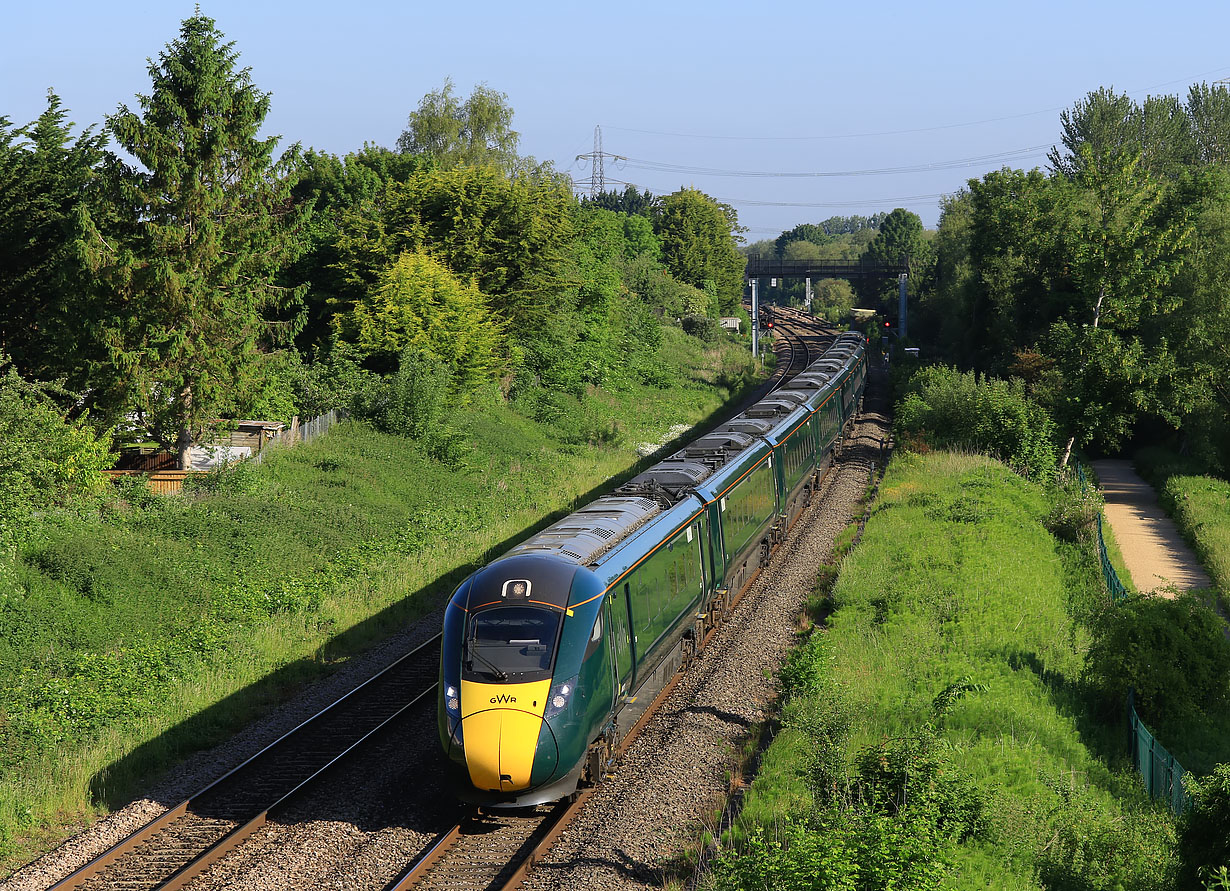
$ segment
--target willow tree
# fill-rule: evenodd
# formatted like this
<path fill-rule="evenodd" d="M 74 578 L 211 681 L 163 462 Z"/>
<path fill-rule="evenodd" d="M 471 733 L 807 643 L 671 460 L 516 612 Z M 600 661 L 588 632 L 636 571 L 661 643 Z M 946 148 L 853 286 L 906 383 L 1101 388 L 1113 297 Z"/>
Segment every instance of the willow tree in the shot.
<path fill-rule="evenodd" d="M 139 112 L 123 106 L 107 120 L 110 133 L 136 164 L 112 156 L 109 166 L 122 217 L 116 236 L 101 264 L 114 301 L 102 329 L 116 379 L 150 436 L 178 453 L 183 468 L 191 445 L 213 421 L 221 405 L 239 402 L 259 384 L 260 354 L 290 327 L 270 320 L 299 297 L 298 291 L 279 287 L 275 274 L 298 246 L 299 219 L 289 199 L 297 147 L 274 160 L 277 138 L 257 136 L 270 108 L 269 95 L 253 87 L 249 69 L 237 67 L 238 53 L 209 18 L 197 13 L 182 23 L 179 36 L 149 66 L 153 91 L 138 96 Z"/>

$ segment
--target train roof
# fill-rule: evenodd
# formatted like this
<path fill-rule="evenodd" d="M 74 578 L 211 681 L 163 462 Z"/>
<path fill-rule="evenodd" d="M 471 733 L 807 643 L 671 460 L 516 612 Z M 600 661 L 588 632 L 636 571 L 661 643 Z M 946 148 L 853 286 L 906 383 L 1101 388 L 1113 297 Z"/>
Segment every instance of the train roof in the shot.
<path fill-rule="evenodd" d="M 535 554 L 558 557 L 583 566 L 598 564 L 613 550 L 632 539 L 641 530 L 674 515 L 691 500 L 693 508 L 699 509 L 698 491 L 704 496 L 719 492 L 723 485 L 759 462 L 781 437 L 814 408 L 857 360 L 865 345 L 860 335 L 840 335 L 825 354 L 792 380 L 787 388 L 773 392 L 733 418 L 654 465 L 616 489 L 554 523 L 512 548 L 504 556 Z"/>
<path fill-rule="evenodd" d="M 562 557 L 583 565 L 592 563 L 612 547 L 661 512 L 661 506 L 654 499 L 638 497 L 604 496 L 537 533 L 507 552 L 506 556 L 526 554 L 549 554 Z"/>

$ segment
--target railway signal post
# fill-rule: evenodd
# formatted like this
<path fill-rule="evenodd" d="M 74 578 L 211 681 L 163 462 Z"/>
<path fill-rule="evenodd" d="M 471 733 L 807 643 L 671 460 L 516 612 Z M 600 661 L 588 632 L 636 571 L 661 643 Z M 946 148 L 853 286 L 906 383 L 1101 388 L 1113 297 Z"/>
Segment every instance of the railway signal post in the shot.
<path fill-rule="evenodd" d="M 755 359 L 759 357 L 759 323 L 758 300 L 758 278 L 753 277 L 750 281 L 751 287 L 751 306 L 752 310 L 751 314 L 752 342 L 752 357 Z"/>

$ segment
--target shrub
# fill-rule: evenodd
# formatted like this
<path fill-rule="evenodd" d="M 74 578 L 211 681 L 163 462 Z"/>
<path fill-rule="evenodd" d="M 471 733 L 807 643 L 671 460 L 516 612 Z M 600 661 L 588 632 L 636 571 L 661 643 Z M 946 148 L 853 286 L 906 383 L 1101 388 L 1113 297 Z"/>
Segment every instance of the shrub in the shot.
<path fill-rule="evenodd" d="M 1223 621 L 1192 591 L 1171 599 L 1154 596 L 1139 596 L 1105 606 L 1093 620 L 1091 645 L 1086 656 L 1086 679 L 1105 696 L 1108 711 L 1122 709 L 1129 687 L 1136 690 L 1138 712 L 1155 733 L 1165 736 L 1165 730 L 1203 719 L 1208 712 L 1230 706 L 1230 642 L 1226 641 Z"/>
<path fill-rule="evenodd" d="M 721 327 L 717 320 L 705 315 L 689 314 L 682 317 L 681 326 L 686 333 L 697 338 L 703 342 L 710 343 L 717 341 L 721 334 Z"/>
<path fill-rule="evenodd" d="M 1046 528 L 1058 538 L 1074 542 L 1083 539 L 1091 534 L 1104 502 L 1099 491 L 1093 485 L 1083 485 L 1077 480 L 1069 477 L 1058 481 L 1051 491 L 1052 507 L 1045 521 Z"/>
<path fill-rule="evenodd" d="M 1211 775 L 1200 781 L 1188 780 L 1188 791 L 1193 806 L 1180 818 L 1178 847 L 1180 858 L 1178 888 L 1230 888 L 1230 808 L 1230 763 L 1224 763 L 1217 766 Z"/>
<path fill-rule="evenodd" d="M 1047 412 L 1025 394 L 1023 382 L 1017 380 L 1005 381 L 943 366 L 930 366 L 920 370 L 911 377 L 897 406 L 896 423 L 899 441 L 921 440 L 933 448 L 964 449 L 986 453 L 1003 461 L 1026 476 L 1042 478 L 1052 475 L 1056 466 L 1055 423 Z"/>
<path fill-rule="evenodd" d="M 398 371 L 388 380 L 384 402 L 373 414 L 372 419 L 381 430 L 414 439 L 426 439 L 438 431 L 449 408 L 452 378 L 448 368 L 435 358 L 417 350 L 409 349 L 401 353 Z"/>
<path fill-rule="evenodd" d="M 0 353 L 0 556 L 24 535 L 24 531 L 36 515 L 54 510 L 78 511 L 96 507 L 107 491 L 107 482 L 101 471 L 112 465 L 108 436 L 98 434 L 88 423 L 69 420 L 53 399 L 53 394 L 66 396 L 48 385 L 26 382 Z"/>

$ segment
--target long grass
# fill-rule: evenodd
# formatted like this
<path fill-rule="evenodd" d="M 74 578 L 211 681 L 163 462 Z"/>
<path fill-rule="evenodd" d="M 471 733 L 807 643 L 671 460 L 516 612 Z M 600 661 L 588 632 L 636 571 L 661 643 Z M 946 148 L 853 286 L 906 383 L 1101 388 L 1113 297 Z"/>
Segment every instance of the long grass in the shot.
<path fill-rule="evenodd" d="M 347 422 L 311 444 L 271 453 L 260 468 L 246 467 L 216 479 L 211 494 L 169 499 L 132 496 L 94 520 L 48 520 L 30 538 L 0 591 L 0 876 L 85 822 L 123 802 L 169 765 L 215 742 L 431 608 L 473 567 L 492 558 L 532 528 L 592 497 L 596 489 L 645 460 L 637 446 L 660 442 L 671 427 L 696 424 L 720 409 L 746 364 L 736 348 L 704 349 L 690 338 L 667 336 L 663 358 L 677 384 L 669 389 L 642 387 L 553 402 L 567 417 L 537 422 L 499 401 L 470 405 L 449 420 L 467 435 L 460 466 L 447 467 L 421 454 L 409 441 Z"/>
<path fill-rule="evenodd" d="M 1055 540 L 1043 525 L 1051 506 L 1047 492 L 983 456 L 935 453 L 897 457 L 890 466 L 861 543 L 843 562 L 827 627 L 811 634 L 788 664 L 781 732 L 768 749 L 729 843 L 775 837 L 794 839 L 794 852 L 760 854 L 757 866 L 733 857 L 716 884 L 751 888 L 739 876 L 766 875 L 765 858 L 812 876 L 819 887 L 855 849 L 845 842 L 808 861 L 808 848 L 783 827 L 824 825 L 832 838 L 855 838 L 859 846 L 851 887 L 865 888 L 867 873 L 898 857 L 913 870 L 926 858 L 943 878 L 924 887 L 966 888 L 1149 889 L 1166 887 L 1174 830 L 1170 815 L 1147 800 L 1127 760 L 1120 714 L 1098 717 L 1080 679 L 1089 635 L 1077 617 L 1091 613 L 1101 595 L 1096 564 L 1083 548 Z M 867 772 L 883 754 L 856 768 L 861 753 L 889 753 L 908 740 L 932 740 L 936 769 L 914 794 L 921 802 L 950 786 L 951 800 L 980 802 L 982 821 L 963 833 L 921 840 L 912 827 L 945 825 L 904 821 L 908 806 L 895 817 L 866 815 Z"/>

